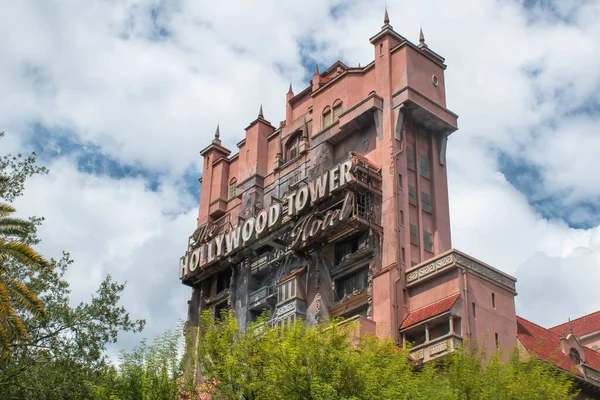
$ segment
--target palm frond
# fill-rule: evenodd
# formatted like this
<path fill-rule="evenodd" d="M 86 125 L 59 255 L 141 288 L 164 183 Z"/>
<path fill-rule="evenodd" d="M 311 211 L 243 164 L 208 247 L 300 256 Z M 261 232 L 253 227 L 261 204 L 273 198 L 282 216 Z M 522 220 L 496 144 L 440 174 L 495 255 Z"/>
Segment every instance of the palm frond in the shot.
<path fill-rule="evenodd" d="M 2 203 L 0 203 L 0 216 L 10 215 L 11 214 L 16 211 L 15 208 L 8 204 Z"/>
<path fill-rule="evenodd" d="M 33 225 L 31 222 L 16 218 L 0 218 L 0 236 L 6 236 L 17 235 L 22 236 L 27 234 L 32 231 Z"/>
<path fill-rule="evenodd" d="M 5 282 L 8 289 L 9 295 L 16 307 L 18 305 L 28 311 L 34 316 L 38 318 L 46 317 L 46 311 L 44 306 L 38 297 L 23 283 L 9 277 Z"/>
<path fill-rule="evenodd" d="M 16 241 L 7 241 L 0 237 L 0 255 L 11 258 L 33 269 L 38 269 L 41 267 L 49 267 L 49 262 L 41 255 L 34 250 L 29 245 Z"/>

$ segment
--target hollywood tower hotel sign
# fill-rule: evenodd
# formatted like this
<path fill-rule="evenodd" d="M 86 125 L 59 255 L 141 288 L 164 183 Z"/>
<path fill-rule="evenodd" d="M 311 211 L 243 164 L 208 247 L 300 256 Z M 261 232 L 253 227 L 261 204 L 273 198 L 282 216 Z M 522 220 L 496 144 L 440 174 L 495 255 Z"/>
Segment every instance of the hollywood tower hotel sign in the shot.
<path fill-rule="evenodd" d="M 266 309 L 275 325 L 302 319 L 311 325 L 333 317 L 359 319 L 362 330 L 414 343 L 413 357 L 427 361 L 452 351 L 465 337 L 514 346 L 516 330 L 514 309 L 515 279 L 451 248 L 448 196 L 445 155 L 448 136 L 457 129 L 457 116 L 446 108 L 444 59 L 428 47 L 422 34 L 417 45 L 393 30 L 386 15 L 382 29 L 370 39 L 375 60 L 367 65 L 352 67 L 338 61 L 321 73 L 317 67 L 308 86 L 295 94 L 290 87 L 285 100 L 285 120 L 274 126 L 265 118 L 261 107 L 257 117 L 246 128 L 234 154 L 222 144 L 218 127 L 211 144 L 200 152 L 203 159 L 198 222 L 179 265 L 179 278 L 193 290 L 188 306 L 188 328 L 198 326 L 200 313 L 207 310 L 217 315 L 224 309 L 233 309 L 243 329 Z M 482 299 L 494 299 L 494 306 L 485 304 L 477 303 Z"/>

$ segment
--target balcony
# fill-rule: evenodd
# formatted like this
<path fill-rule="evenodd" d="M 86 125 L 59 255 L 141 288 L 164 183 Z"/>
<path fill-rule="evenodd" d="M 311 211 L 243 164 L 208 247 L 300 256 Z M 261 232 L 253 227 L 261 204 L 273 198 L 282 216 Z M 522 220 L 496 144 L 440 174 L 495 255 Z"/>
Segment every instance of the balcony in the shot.
<path fill-rule="evenodd" d="M 209 216 L 213 217 L 214 218 L 219 218 L 225 214 L 227 209 L 227 201 L 221 198 L 219 198 L 211 203 L 209 206 Z"/>
<path fill-rule="evenodd" d="M 413 360 L 417 361 L 428 362 L 436 359 L 448 354 L 453 351 L 461 345 L 463 340 L 461 336 L 455 333 L 450 333 L 413 347 L 410 350 L 410 355 Z"/>
<path fill-rule="evenodd" d="M 282 250 L 273 250 L 263 255 L 252 261 L 251 266 L 251 275 L 263 275 L 268 272 L 274 267 L 277 266 L 279 261 L 283 260 L 285 252 Z"/>
<path fill-rule="evenodd" d="M 259 311 L 264 308 L 269 308 L 269 300 L 275 301 L 274 294 L 274 290 L 273 286 L 264 286 L 259 289 L 249 294 L 249 309 L 253 311 Z"/>

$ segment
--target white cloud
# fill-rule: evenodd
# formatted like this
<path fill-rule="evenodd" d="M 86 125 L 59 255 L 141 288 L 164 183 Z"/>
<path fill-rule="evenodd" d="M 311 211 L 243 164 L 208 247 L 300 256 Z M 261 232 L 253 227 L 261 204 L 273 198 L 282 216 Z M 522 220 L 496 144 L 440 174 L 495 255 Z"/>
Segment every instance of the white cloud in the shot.
<path fill-rule="evenodd" d="M 261 102 L 267 118 L 275 125 L 283 118 L 285 93 L 290 79 L 298 93 L 308 75 L 300 63 L 312 58 L 324 65 L 340 58 L 352 65 L 370 63 L 374 52 L 368 40 L 382 25 L 383 3 L 330 1 L 280 2 L 229 1 L 225 7 L 206 1 L 70 1 L 55 3 L 25 0 L 3 4 L 0 11 L 0 85 L 8 95 L 0 96 L 0 127 L 13 136 L 1 142 L 16 152 L 15 135 L 21 135 L 23 149 L 29 146 L 31 124 L 38 122 L 49 128 L 65 128 L 119 161 L 165 172 L 159 193 L 146 191 L 142 178 L 117 180 L 78 173 L 69 158 L 51 164 L 52 175 L 34 180 L 20 206 L 25 212 L 48 217 L 43 233 L 45 250 L 53 254 L 64 248 L 72 252 L 77 261 L 70 276 L 76 288 L 76 296 L 86 296 L 106 272 L 129 282 L 124 301 L 131 310 L 151 319 L 151 333 L 186 312 L 187 291 L 178 282 L 174 268 L 194 224 L 196 199 L 190 199 L 177 179 L 187 167 L 199 161 L 198 151 L 208 144 L 218 120 L 225 144 L 232 149 L 243 136 L 243 129 L 256 115 Z M 434 0 L 425 2 L 389 1 L 390 20 L 397 32 L 416 42 L 421 23 L 429 46 L 447 59 L 446 77 L 449 108 L 460 115 L 459 130 L 450 138 L 448 159 L 453 245 L 519 278 L 518 311 L 532 320 L 548 324 L 598 308 L 592 283 L 598 276 L 599 229 L 573 229 L 559 219 L 549 221 L 535 211 L 500 171 L 496 158 L 499 150 L 538 168 L 543 196 L 560 195 L 565 213 L 587 218 L 586 211 L 565 209 L 582 201 L 595 201 L 600 195 L 600 186 L 593 170 L 600 147 L 597 116 L 573 111 L 600 104 L 600 41 L 600 2 L 579 2 L 576 7 L 557 2 L 552 12 L 541 8 L 527 12 L 517 1 L 469 0 L 457 3 Z M 151 7 L 158 7 L 157 25 L 152 24 Z M 585 283 L 564 276 L 585 276 Z M 159 29 L 167 30 L 169 37 L 160 37 Z M 335 4 L 335 19 L 328 11 Z M 36 195 L 44 192 L 44 202 Z"/>
<path fill-rule="evenodd" d="M 144 335 L 151 337 L 166 330 L 175 328 L 178 318 L 185 318 L 187 312 L 186 303 L 190 291 L 178 281 L 178 256 L 185 251 L 186 239 L 193 229 L 197 214 L 195 202 L 186 192 L 164 181 L 157 192 L 147 190 L 143 179 L 125 179 L 117 180 L 85 174 L 78 171 L 70 160 L 62 159 L 49 165 L 50 175 L 34 177 L 28 185 L 25 195 L 17 201 L 16 207 L 20 215 L 44 215 L 46 220 L 40 231 L 41 238 L 40 251 L 48 257 L 59 258 L 62 250 L 68 250 L 75 261 L 65 277 L 72 283 L 72 304 L 87 300 L 109 272 L 118 282 L 128 282 L 122 300 L 132 317 L 148 319 L 148 324 Z"/>

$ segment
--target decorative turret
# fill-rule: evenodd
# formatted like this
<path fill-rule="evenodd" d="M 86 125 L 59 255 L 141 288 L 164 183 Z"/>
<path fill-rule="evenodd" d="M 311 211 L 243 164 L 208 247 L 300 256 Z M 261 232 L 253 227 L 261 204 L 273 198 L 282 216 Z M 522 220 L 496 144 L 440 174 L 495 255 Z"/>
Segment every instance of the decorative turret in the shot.
<path fill-rule="evenodd" d="M 319 64 L 315 64 L 315 70 L 313 74 L 312 81 L 312 91 L 314 91 L 318 89 L 320 84 L 320 75 L 318 65 Z"/>

